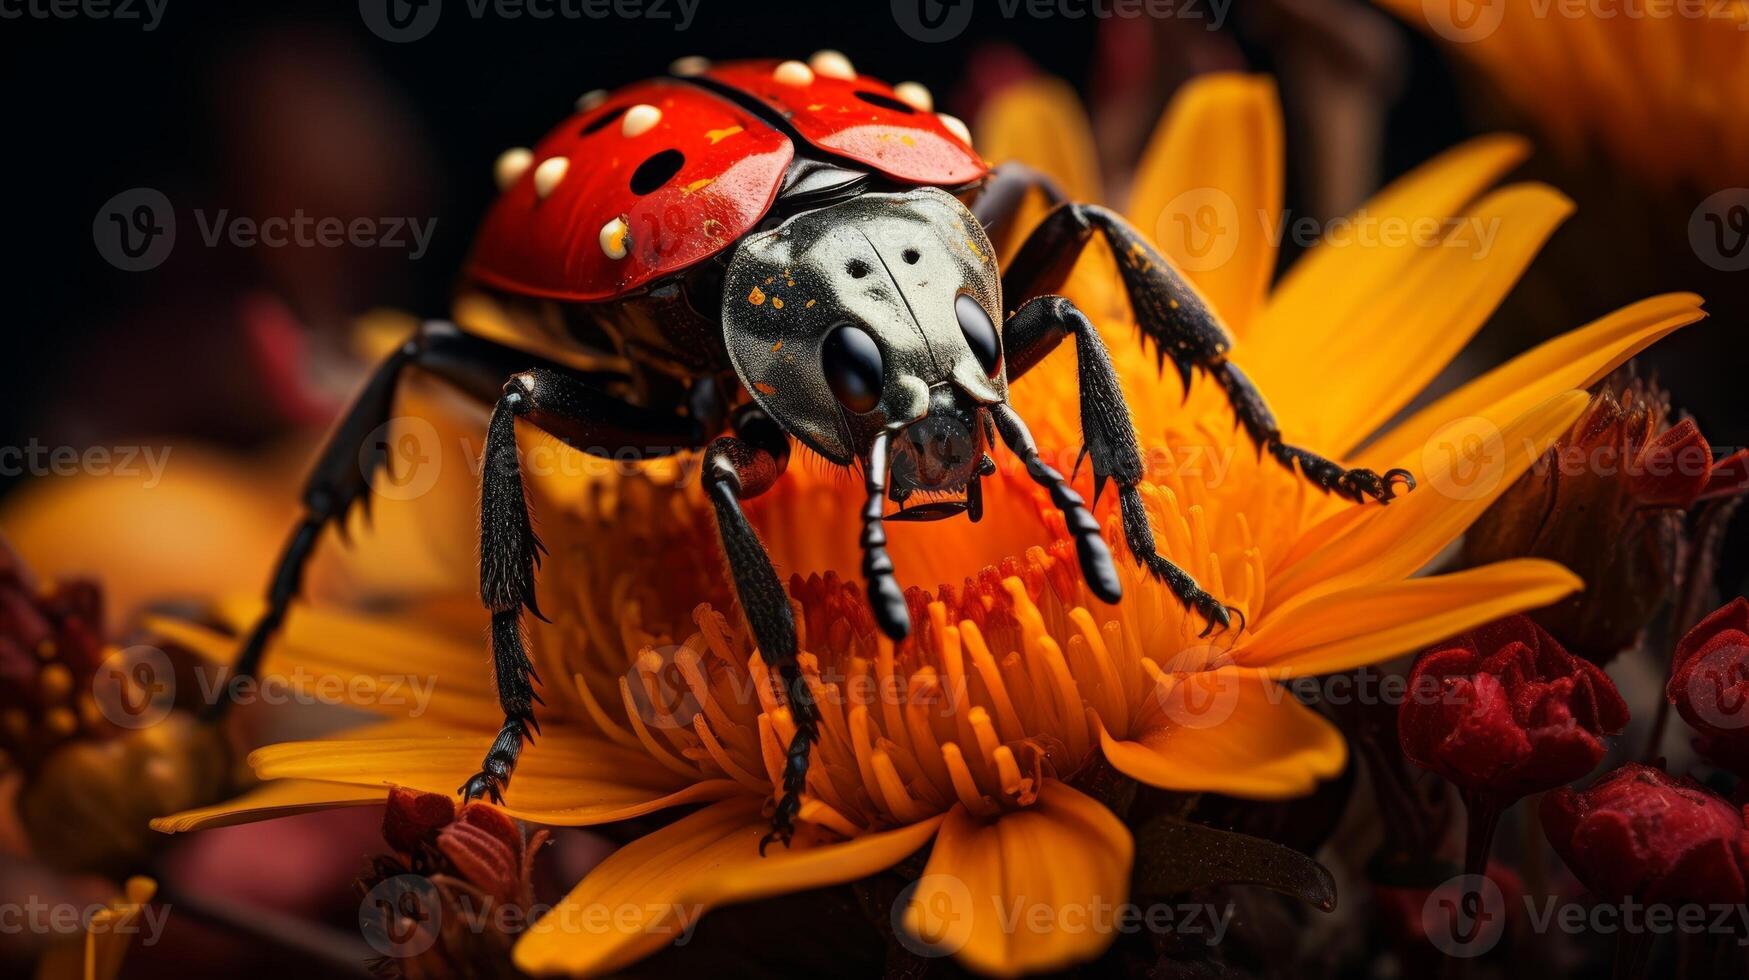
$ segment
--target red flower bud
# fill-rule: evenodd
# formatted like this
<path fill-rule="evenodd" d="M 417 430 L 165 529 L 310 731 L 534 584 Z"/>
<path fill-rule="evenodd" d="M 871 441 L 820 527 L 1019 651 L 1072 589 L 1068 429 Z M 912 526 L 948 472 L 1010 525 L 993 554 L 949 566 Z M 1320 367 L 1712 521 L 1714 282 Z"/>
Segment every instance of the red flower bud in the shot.
<path fill-rule="evenodd" d="M 1738 904 L 1745 901 L 1749 870 L 1749 835 L 1743 811 L 1689 779 L 1636 763 L 1627 763 L 1583 791 L 1557 790 L 1544 798 L 1540 814 L 1546 837 L 1576 875 L 1593 892 L 1610 900 L 1632 897 L 1648 903 Z"/>
<path fill-rule="evenodd" d="M 1511 616 L 1466 634 L 1424 653 L 1412 669 L 1408 685 L 1411 695 L 1399 711 L 1399 736 L 1405 757 L 1455 783 L 1467 794 L 1502 806 L 1530 793 L 1565 784 L 1590 772 L 1604 756 L 1603 737 L 1618 734 L 1629 719 L 1628 708 L 1603 670 L 1567 652 L 1550 635 L 1525 616 Z"/>
<path fill-rule="evenodd" d="M 1666 393 L 1636 378 L 1621 386 L 1603 385 L 1574 426 L 1471 527 L 1464 540 L 1463 562 L 1471 567 L 1523 556 L 1548 558 L 1570 568 L 1587 583 L 1584 591 L 1529 614 L 1572 652 L 1602 665 L 1630 646 L 1663 603 L 1674 573 L 1669 560 L 1684 532 L 1684 516 L 1703 502 L 1722 500 L 1749 492 L 1749 450 L 1715 461 L 1709 444 L 1691 419 L 1669 424 L 1670 406 Z"/>
<path fill-rule="evenodd" d="M 1749 602 L 1740 596 L 1707 616 L 1684 636 L 1674 652 L 1666 694 L 1681 716 L 1701 734 L 1700 747 L 1710 757 L 1735 769 L 1749 759 Z"/>

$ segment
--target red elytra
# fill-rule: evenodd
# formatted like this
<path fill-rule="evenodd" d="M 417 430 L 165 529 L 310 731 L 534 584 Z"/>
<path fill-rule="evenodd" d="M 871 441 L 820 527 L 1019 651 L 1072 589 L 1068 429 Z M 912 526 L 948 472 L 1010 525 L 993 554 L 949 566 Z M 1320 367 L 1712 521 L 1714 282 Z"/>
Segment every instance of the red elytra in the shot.
<path fill-rule="evenodd" d="M 951 133 L 935 113 L 916 110 L 899 100 L 892 86 L 865 75 L 846 80 L 815 74 L 808 85 L 790 85 L 776 80 L 776 60 L 731 62 L 709 68 L 704 74 L 778 107 L 801 136 L 818 149 L 860 163 L 895 180 L 915 184 L 959 185 L 982 177 L 988 167 L 969 146 Z"/>
<path fill-rule="evenodd" d="M 598 106 L 572 115 L 533 147 L 533 161 L 489 209 L 477 236 L 467 273 L 482 283 L 518 294 L 578 302 L 611 300 L 717 254 L 752 229 L 771 208 L 796 149 L 788 136 L 731 100 L 684 81 L 657 78 L 611 92 Z M 957 186 L 984 176 L 987 165 L 930 112 L 908 111 L 886 83 L 864 76 L 849 80 L 817 76 L 808 85 L 783 85 L 772 77 L 777 61 L 732 62 L 708 70 L 707 75 L 775 107 L 813 148 L 827 155 L 855 162 L 900 183 Z M 640 165 L 669 149 L 681 153 L 685 162 L 658 187 L 641 195 L 631 182 Z M 621 129 L 626 110 L 643 103 L 658 108 L 662 118 L 649 130 L 628 138 Z M 614 260 L 600 246 L 602 227 L 617 218 L 627 223 L 626 257 Z M 539 164 L 556 156 L 570 161 L 563 177 L 543 199 L 534 188 Z"/>

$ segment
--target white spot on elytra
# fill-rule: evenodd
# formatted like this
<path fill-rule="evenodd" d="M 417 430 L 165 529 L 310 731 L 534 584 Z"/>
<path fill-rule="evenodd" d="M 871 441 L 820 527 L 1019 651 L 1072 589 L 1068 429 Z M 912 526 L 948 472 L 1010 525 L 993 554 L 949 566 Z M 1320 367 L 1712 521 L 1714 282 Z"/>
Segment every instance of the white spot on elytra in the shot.
<path fill-rule="evenodd" d="M 606 257 L 617 260 L 625 258 L 627 253 L 628 226 L 622 218 L 616 217 L 602 226 L 599 235 L 599 243 Z"/>
<path fill-rule="evenodd" d="M 605 89 L 594 89 L 585 93 L 577 99 L 576 105 L 577 111 L 589 111 L 601 105 L 605 100 L 608 94 Z"/>
<path fill-rule="evenodd" d="M 636 137 L 647 132 L 660 122 L 662 115 L 661 110 L 655 106 L 647 104 L 637 104 L 628 109 L 622 119 L 621 132 L 624 137 Z"/>
<path fill-rule="evenodd" d="M 927 87 L 915 81 L 907 81 L 900 83 L 894 87 L 894 93 L 897 98 L 917 111 L 928 112 L 933 110 L 933 96 Z"/>
<path fill-rule="evenodd" d="M 799 61 L 791 60 L 779 63 L 773 71 L 773 79 L 781 84 L 800 87 L 812 84 L 814 80 L 814 71 L 807 65 Z"/>
<path fill-rule="evenodd" d="M 813 54 L 808 63 L 813 72 L 822 77 L 845 80 L 854 80 L 857 74 L 851 62 L 842 52 L 831 49 L 824 49 Z"/>
<path fill-rule="evenodd" d="M 949 114 L 939 113 L 938 118 L 942 125 L 963 142 L 970 146 L 972 141 L 970 131 L 964 122 L 958 118 Z"/>
<path fill-rule="evenodd" d="M 533 177 L 535 191 L 538 199 L 545 199 L 565 177 L 569 167 L 568 157 L 556 156 L 542 161 L 535 169 Z"/>
<path fill-rule="evenodd" d="M 675 59 L 670 66 L 670 72 L 675 75 L 685 77 L 696 76 L 708 70 L 711 64 L 710 60 L 702 56 L 690 55 Z"/>
<path fill-rule="evenodd" d="M 533 156 L 529 149 L 521 147 L 506 149 L 497 159 L 494 166 L 494 176 L 499 190 L 504 190 L 517 181 L 533 162 Z"/>

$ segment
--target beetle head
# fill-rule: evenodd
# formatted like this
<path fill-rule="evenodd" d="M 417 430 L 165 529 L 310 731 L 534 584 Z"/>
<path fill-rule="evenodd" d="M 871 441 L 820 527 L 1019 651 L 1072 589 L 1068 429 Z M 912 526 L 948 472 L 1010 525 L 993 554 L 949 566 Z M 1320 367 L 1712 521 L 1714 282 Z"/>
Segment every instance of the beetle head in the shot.
<path fill-rule="evenodd" d="M 741 380 L 758 404 L 791 434 L 832 462 L 846 464 L 865 459 L 878 433 L 892 433 L 891 496 L 902 501 L 913 493 L 952 493 L 963 490 L 982 456 L 986 407 L 1006 400 L 1007 386 L 1000 337 L 1000 284 L 991 245 L 978 221 L 950 194 L 928 186 L 903 193 L 871 194 L 798 215 L 737 245 L 725 276 L 723 318 L 726 346 Z M 917 516 L 946 516 L 953 508 L 924 509 Z"/>

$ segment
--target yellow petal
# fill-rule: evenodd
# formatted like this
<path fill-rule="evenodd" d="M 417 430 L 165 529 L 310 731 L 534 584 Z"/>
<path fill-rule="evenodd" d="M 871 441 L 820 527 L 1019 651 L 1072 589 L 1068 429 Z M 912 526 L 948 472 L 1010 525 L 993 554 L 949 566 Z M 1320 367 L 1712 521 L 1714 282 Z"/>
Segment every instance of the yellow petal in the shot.
<path fill-rule="evenodd" d="M 1214 792 L 1254 799 L 1282 799 L 1309 793 L 1319 781 L 1339 774 L 1346 762 L 1346 745 L 1339 731 L 1321 716 L 1298 702 L 1292 694 L 1259 671 L 1231 666 L 1182 676 L 1177 683 L 1157 689 L 1158 721 L 1132 740 L 1118 740 L 1101 728 L 1102 749 L 1107 760 L 1122 773 L 1154 787 L 1187 792 Z"/>
<path fill-rule="evenodd" d="M 1433 434 L 1413 469 L 1420 487 L 1386 505 L 1371 504 L 1344 508 L 1308 532 L 1282 571 L 1271 576 L 1268 588 L 1269 615 L 1279 615 L 1295 601 L 1372 583 L 1400 580 L 1420 569 L 1460 534 L 1569 428 L 1590 400 L 1584 392 L 1572 391 L 1551 398 L 1508 425 L 1486 415 L 1457 420 Z"/>
<path fill-rule="evenodd" d="M 1093 202 L 1101 200 L 1099 169 L 1091 126 L 1074 89 L 1059 79 L 1040 75 L 1003 89 L 983 108 L 976 121 L 977 145 L 982 156 L 996 164 L 1008 161 L 1020 162 L 1053 178 L 1071 200 Z"/>
<path fill-rule="evenodd" d="M 1320 242 L 1299 259 L 1284 276 L 1244 340 L 1250 348 L 1271 351 L 1314 351 L 1345 329 L 1347 321 L 1399 278 L 1414 256 L 1414 249 L 1379 247 L 1336 247 Z M 1352 223 L 1365 221 L 1374 226 L 1409 226 L 1419 219 L 1440 219 L 1453 215 L 1527 156 L 1529 143 L 1515 136 L 1490 136 L 1469 141 L 1420 166 L 1385 189 L 1347 218 Z"/>
<path fill-rule="evenodd" d="M 35 973 L 36 980 L 114 980 L 136 936 L 141 935 L 156 941 L 163 924 L 163 918 L 141 920 L 142 916 L 151 916 L 155 911 L 162 915 L 168 909 L 152 910 L 143 908 L 156 894 L 157 883 L 150 877 L 136 876 L 127 880 L 122 894 L 93 914 L 81 933 L 51 945 L 39 959 Z"/>
<path fill-rule="evenodd" d="M 919 944 L 938 953 L 953 953 L 965 966 L 980 974 L 1003 977 L 1067 968 L 1095 957 L 1111 944 L 1116 932 L 1099 928 L 1100 912 L 1126 903 L 1134 846 L 1130 832 L 1105 806 L 1061 782 L 1046 780 L 1035 804 L 986 821 L 971 816 L 958 804 L 946 815 L 927 864 L 901 914 L 907 944 Z"/>
<path fill-rule="evenodd" d="M 1239 664 L 1271 668 L 1280 676 L 1333 673 L 1387 660 L 1501 617 L 1547 605 L 1584 587 L 1580 578 L 1558 564 L 1540 559 L 1515 559 L 1444 575 L 1364 586 L 1320 596 L 1269 617 L 1250 642 L 1234 654 Z"/>
<path fill-rule="evenodd" d="M 264 582 L 296 513 L 292 493 L 274 494 L 274 482 L 295 486 L 301 464 L 290 458 L 256 460 L 253 467 L 191 445 L 149 447 L 154 455 L 133 461 L 129 477 L 117 459 L 114 475 L 83 475 L 28 481 L 0 507 L 0 523 L 13 547 L 44 582 L 101 573 L 110 621 L 117 629 L 144 605 L 170 597 L 207 597 L 235 589 L 242 582 L 254 589 Z M 162 474 L 155 480 L 147 464 L 159 458 Z"/>
<path fill-rule="evenodd" d="M 164 833 L 175 833 L 277 818 L 320 809 L 377 803 L 386 798 L 387 789 L 383 787 L 366 787 L 336 783 L 290 779 L 272 781 L 224 803 L 188 810 L 153 820 L 151 829 Z"/>
<path fill-rule="evenodd" d="M 358 709 L 391 718 L 424 718 L 470 727 L 488 725 L 499 713 L 489 662 L 477 635 L 434 625 L 409 610 L 391 619 L 328 607 L 297 605 L 270 647 L 254 682 L 264 703 L 276 697 Z M 147 616 L 145 622 L 156 634 L 206 658 L 211 666 L 229 664 L 237 652 L 240 640 L 266 606 L 256 597 L 232 596 L 219 600 L 210 611 L 229 632 L 171 617 Z M 555 710 L 542 713 L 543 720 L 560 712 Z M 208 672 L 215 685 L 222 675 Z M 469 612 L 479 609 L 476 602 L 469 601 Z"/>
<path fill-rule="evenodd" d="M 1452 419 L 1483 415 L 1498 418 L 1512 418 L 1563 390 L 1589 388 L 1616 368 L 1664 336 L 1705 317 L 1700 296 L 1690 293 L 1673 293 L 1645 299 L 1542 344 L 1451 393 L 1391 429 L 1360 453 L 1359 464 L 1381 468 L 1412 464 L 1431 434 Z"/>
<path fill-rule="evenodd" d="M 578 731 L 574 727 L 555 725 L 523 752 L 516 774 L 505 794 L 505 808 L 518 817 L 552 825 L 592 825 L 644 815 L 671 806 L 720 798 L 740 790 L 733 781 L 718 779 L 690 782 L 651 761 L 648 755 Z M 446 735 L 329 739 L 273 745 L 254 751 L 249 759 L 261 779 L 307 779 L 374 787 L 397 785 L 427 792 L 453 794 L 464 779 L 478 769 L 492 733 L 459 731 Z"/>
<path fill-rule="evenodd" d="M 689 937 L 700 916 L 712 907 L 845 883 L 891 867 L 923 846 L 936 831 L 940 817 L 885 832 L 866 835 L 842 843 L 808 844 L 798 839 L 790 850 L 775 844 L 764 858 L 758 854 L 759 840 L 770 830 L 762 798 L 744 794 L 717 802 L 626 845 L 597 866 L 544 918 L 532 926 L 516 944 L 515 966 L 530 974 L 599 975 L 618 971 L 670 943 Z"/>
<path fill-rule="evenodd" d="M 1403 241 L 1399 249 L 1414 254 L 1396 279 L 1380 289 L 1360 311 L 1339 321 L 1341 326 L 1312 348 L 1297 343 L 1247 354 L 1243 364 L 1274 407 L 1290 440 L 1339 459 L 1392 417 L 1443 370 L 1485 322 L 1528 267 L 1550 235 L 1573 211 L 1572 201 L 1542 184 L 1519 184 L 1496 191 L 1445 225 L 1429 221 L 1416 235 L 1432 230 L 1438 236 Z"/>
<path fill-rule="evenodd" d="M 1262 306 L 1277 257 L 1276 231 L 1283 193 L 1283 144 L 1281 110 L 1274 84 L 1268 77 L 1214 72 L 1190 80 L 1175 95 L 1139 163 L 1127 212 L 1130 222 L 1154 240 L 1164 254 L 1190 280 L 1234 334 L 1241 339 Z"/>

